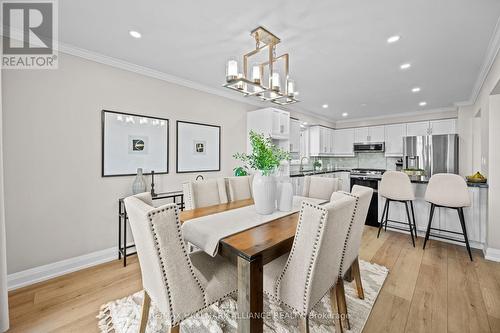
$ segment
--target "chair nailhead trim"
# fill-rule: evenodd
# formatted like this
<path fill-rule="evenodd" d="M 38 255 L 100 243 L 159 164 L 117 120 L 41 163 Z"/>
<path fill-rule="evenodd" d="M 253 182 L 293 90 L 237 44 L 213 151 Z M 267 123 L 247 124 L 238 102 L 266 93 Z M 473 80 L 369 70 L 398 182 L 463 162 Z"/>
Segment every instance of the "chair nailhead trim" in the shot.
<path fill-rule="evenodd" d="M 345 260 L 345 256 L 348 244 L 350 239 L 352 227 L 353 226 L 355 217 L 357 212 L 359 200 L 359 196 L 354 195 L 350 193 L 342 191 L 343 194 L 347 195 L 356 199 L 355 205 L 352 217 L 349 225 L 346 239 L 345 239 L 343 248 L 342 253 L 341 261 L 340 263 L 339 276 L 342 277 L 344 261 Z"/>
<path fill-rule="evenodd" d="M 157 252 L 160 259 L 160 264 L 162 268 L 164 282 L 166 287 L 169 305 L 171 325 L 175 325 L 179 323 L 186 318 L 186 315 L 181 318 L 176 322 L 173 311 L 173 304 L 171 295 L 170 288 L 167 278 L 165 266 L 165 262 L 166 254 L 162 253 L 161 249 L 158 242 L 158 237 L 155 225 L 153 223 L 153 218 L 156 214 L 160 214 L 161 212 L 165 212 L 171 209 L 174 209 L 174 211 L 176 222 L 177 235 L 179 239 L 183 253 L 191 273 L 195 281 L 199 287 L 203 296 L 205 309 L 207 305 L 207 297 L 206 293 L 194 271 L 192 265 L 191 261 L 187 252 L 185 246 L 182 236 L 181 227 L 178 214 L 178 209 L 177 204 L 172 203 L 156 209 L 148 213 L 148 217 L 150 222 L 150 229 L 152 233 L 153 237 L 155 241 L 155 248 Z"/>

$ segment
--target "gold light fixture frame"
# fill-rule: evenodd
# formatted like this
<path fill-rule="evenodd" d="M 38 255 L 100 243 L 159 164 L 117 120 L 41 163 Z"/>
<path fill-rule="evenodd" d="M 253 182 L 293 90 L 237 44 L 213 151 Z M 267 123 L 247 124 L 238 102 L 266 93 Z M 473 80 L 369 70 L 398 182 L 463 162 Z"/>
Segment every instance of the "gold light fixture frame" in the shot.
<path fill-rule="evenodd" d="M 295 97 L 296 91 L 288 92 L 289 86 L 289 54 L 285 53 L 276 57 L 276 46 L 282 40 L 263 27 L 260 26 L 251 31 L 251 36 L 255 39 L 256 43 L 255 49 L 243 55 L 243 72 L 236 77 L 228 77 L 226 83 L 222 86 L 242 93 L 246 96 L 256 96 L 262 99 L 280 105 L 287 105 L 299 102 Z M 258 82 L 248 79 L 248 64 L 251 57 L 266 51 L 268 52 L 268 60 L 258 64 L 260 73 L 260 79 Z M 273 81 L 274 66 L 279 60 L 283 60 L 285 77 L 285 85 L 284 89 L 273 89 Z M 264 85 L 263 79 L 267 67 L 269 71 L 268 79 L 269 79 L 268 85 Z M 248 89 L 250 87 L 253 89 Z"/>

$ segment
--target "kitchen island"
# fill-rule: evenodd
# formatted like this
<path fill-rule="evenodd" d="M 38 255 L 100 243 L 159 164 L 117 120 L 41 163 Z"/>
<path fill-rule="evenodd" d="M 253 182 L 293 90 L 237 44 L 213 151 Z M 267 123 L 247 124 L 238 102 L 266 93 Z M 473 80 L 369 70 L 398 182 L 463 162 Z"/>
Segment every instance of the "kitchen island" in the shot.
<path fill-rule="evenodd" d="M 314 176 L 334 178 L 339 178 L 340 182 L 340 186 L 339 190 L 346 191 L 350 191 L 350 169 L 344 169 L 322 170 L 308 170 L 296 172 L 291 172 L 290 175 L 295 195 L 302 195 L 304 180 L 304 176 Z"/>
<path fill-rule="evenodd" d="M 486 236 L 488 193 L 488 184 L 468 183 L 469 194 L 471 199 L 471 206 L 464 209 L 465 221 L 468 235 L 471 247 L 483 249 L 485 242 Z M 419 176 L 417 177 L 410 177 L 415 191 L 415 198 L 414 205 L 416 225 L 420 242 L 416 246 L 422 246 L 429 219 L 430 205 L 424 198 L 429 178 Z M 433 220 L 432 227 L 462 233 L 457 211 L 453 209 L 441 208 L 437 207 L 435 211 Z M 405 205 L 403 203 L 393 202 L 389 211 L 389 220 L 394 220 L 403 222 L 407 222 Z M 378 213 L 379 221 L 381 221 L 385 200 L 379 195 Z M 457 238 L 463 240 L 462 235 L 456 235 L 438 231 L 432 231 L 433 233 L 444 236 Z M 402 227 L 402 225 L 388 222 L 388 226 Z M 451 241 L 450 242 L 465 246 L 465 244 Z M 405 232 L 399 230 L 394 231 Z M 439 239 L 443 241 L 447 240 Z"/>

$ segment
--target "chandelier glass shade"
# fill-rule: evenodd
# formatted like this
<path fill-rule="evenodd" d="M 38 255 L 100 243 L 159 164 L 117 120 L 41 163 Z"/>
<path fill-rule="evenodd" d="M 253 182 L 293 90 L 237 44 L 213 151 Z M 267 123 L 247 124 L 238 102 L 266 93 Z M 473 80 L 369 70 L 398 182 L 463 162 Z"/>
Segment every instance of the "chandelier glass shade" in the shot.
<path fill-rule="evenodd" d="M 289 54 L 286 53 L 276 57 L 276 45 L 280 43 L 280 39 L 264 28 L 260 26 L 251 32 L 251 36 L 255 39 L 256 43 L 255 49 L 243 55 L 243 62 L 242 71 L 240 72 L 238 66 L 238 61 L 235 59 L 229 59 L 226 66 L 226 83 L 222 85 L 227 88 L 241 93 L 245 96 L 251 96 L 280 105 L 286 105 L 300 102 L 294 97 L 298 94 L 296 84 L 289 76 Z M 253 61 L 249 69 L 249 60 L 255 58 L 259 55 L 265 54 L 265 58 L 254 62 Z M 277 66 L 282 65 L 282 68 Z"/>

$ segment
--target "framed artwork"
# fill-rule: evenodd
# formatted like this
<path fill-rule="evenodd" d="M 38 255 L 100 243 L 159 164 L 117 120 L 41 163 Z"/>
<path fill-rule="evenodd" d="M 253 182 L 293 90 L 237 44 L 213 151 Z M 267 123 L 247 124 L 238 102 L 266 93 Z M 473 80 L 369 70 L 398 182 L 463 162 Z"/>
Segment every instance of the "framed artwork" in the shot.
<path fill-rule="evenodd" d="M 135 175 L 138 168 L 142 168 L 144 174 L 150 174 L 153 169 L 156 174 L 164 174 L 168 173 L 169 169 L 168 159 L 169 155 L 169 120 L 167 119 L 112 111 L 102 110 L 101 117 L 102 129 L 102 177 L 121 176 Z"/>
<path fill-rule="evenodd" d="M 221 171 L 221 128 L 220 126 L 183 121 L 177 121 L 176 126 L 177 133 L 176 152 L 176 173 L 202 172 L 217 171 Z"/>

